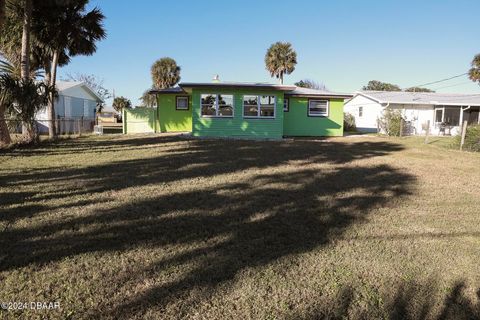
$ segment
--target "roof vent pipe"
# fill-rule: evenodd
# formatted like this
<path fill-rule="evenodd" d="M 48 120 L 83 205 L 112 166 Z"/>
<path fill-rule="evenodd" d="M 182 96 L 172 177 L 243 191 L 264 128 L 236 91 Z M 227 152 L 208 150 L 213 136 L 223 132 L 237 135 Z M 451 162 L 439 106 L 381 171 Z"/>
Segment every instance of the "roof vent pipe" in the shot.
<path fill-rule="evenodd" d="M 213 83 L 219 83 L 220 82 L 219 75 L 218 74 L 214 76 L 212 80 Z"/>

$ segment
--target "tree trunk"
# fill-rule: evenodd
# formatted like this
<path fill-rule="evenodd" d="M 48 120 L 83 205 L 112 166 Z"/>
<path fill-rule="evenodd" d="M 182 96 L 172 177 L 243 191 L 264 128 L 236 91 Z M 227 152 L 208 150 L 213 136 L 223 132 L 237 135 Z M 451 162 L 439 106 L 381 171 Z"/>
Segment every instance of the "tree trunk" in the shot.
<path fill-rule="evenodd" d="M 30 49 L 30 28 L 32 9 L 32 0 L 25 0 L 24 5 L 25 5 L 24 9 L 23 22 L 22 41 L 21 52 L 21 79 L 28 79 L 30 75 L 30 65 L 29 61 Z"/>
<path fill-rule="evenodd" d="M 25 121 L 24 124 L 25 131 L 24 131 L 22 139 L 24 143 L 29 144 L 33 143 L 38 141 L 38 137 L 37 132 L 35 126 L 35 122 L 29 122 Z"/>
<path fill-rule="evenodd" d="M 48 115 L 49 125 L 49 138 L 56 138 L 55 107 L 55 100 L 54 93 L 51 93 L 49 98 L 47 111 Z M 56 88 L 56 77 L 59 55 L 58 50 L 55 50 L 52 59 L 50 67 L 50 71 L 48 73 L 48 83 L 51 87 Z"/>
<path fill-rule="evenodd" d="M 7 124 L 5 118 L 5 106 L 4 104 L 0 102 L 0 148 L 7 146 L 11 143 L 10 135 L 9 132 Z"/>
<path fill-rule="evenodd" d="M 283 85 L 283 72 L 281 72 L 280 75 L 280 84 Z"/>
<path fill-rule="evenodd" d="M 2 26 L 5 18 L 5 14 L 6 8 L 5 9 L 6 1 L 4 0 L 0 0 L 0 30 Z"/>

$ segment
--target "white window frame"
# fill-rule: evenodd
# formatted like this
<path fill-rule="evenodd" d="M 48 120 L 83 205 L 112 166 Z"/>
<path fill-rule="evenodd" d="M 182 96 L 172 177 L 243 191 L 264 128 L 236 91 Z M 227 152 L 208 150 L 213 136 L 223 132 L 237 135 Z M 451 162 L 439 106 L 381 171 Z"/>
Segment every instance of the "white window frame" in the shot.
<path fill-rule="evenodd" d="M 184 110 L 189 110 L 189 97 L 187 96 L 176 96 L 176 101 L 175 110 L 186 111 Z M 179 107 L 178 103 L 179 99 L 185 99 L 187 100 L 186 107 L 187 108 L 179 108 Z"/>
<path fill-rule="evenodd" d="M 307 113 L 309 117 L 329 117 L 329 100 L 323 99 L 310 99 L 312 100 L 308 100 L 308 104 L 307 109 L 308 107 Z M 310 110 L 312 101 L 313 102 L 326 102 L 326 114 L 311 114 Z"/>
<path fill-rule="evenodd" d="M 443 123 L 444 119 L 445 112 L 445 108 L 444 106 L 442 107 L 435 107 L 434 110 L 434 123 L 438 124 Z M 442 117 L 440 122 L 437 122 L 436 119 L 437 110 L 442 110 Z"/>
<path fill-rule="evenodd" d="M 90 113 L 89 110 L 89 102 L 88 100 L 84 100 L 83 103 L 83 117 L 85 118 L 89 118 Z"/>
<path fill-rule="evenodd" d="M 64 117 L 67 118 L 71 118 L 72 116 L 72 101 L 71 97 L 65 96 L 64 97 Z"/>
<path fill-rule="evenodd" d="M 235 98 L 234 94 L 228 93 L 201 93 L 200 96 L 200 116 L 204 118 L 233 118 L 235 113 Z M 202 115 L 202 95 L 214 95 L 215 97 L 215 115 Z M 220 115 L 219 112 L 219 95 L 226 96 L 231 96 L 232 98 L 232 115 Z"/>
<path fill-rule="evenodd" d="M 277 100 L 277 96 L 268 94 L 267 95 L 263 94 L 246 94 L 242 96 L 242 114 L 243 118 L 252 119 L 275 119 L 276 117 Z M 273 107 L 274 112 L 273 116 L 261 116 L 261 97 L 264 96 L 269 96 L 274 97 L 274 109 Z M 245 116 L 245 96 L 256 96 L 257 98 L 257 116 Z"/>

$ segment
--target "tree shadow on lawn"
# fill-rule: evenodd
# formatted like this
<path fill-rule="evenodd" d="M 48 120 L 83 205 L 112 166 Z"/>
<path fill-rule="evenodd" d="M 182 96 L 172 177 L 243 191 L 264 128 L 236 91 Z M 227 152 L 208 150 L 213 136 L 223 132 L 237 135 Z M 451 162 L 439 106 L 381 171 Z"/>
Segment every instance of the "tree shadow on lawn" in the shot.
<path fill-rule="evenodd" d="M 87 252 L 120 252 L 140 247 L 160 250 L 169 245 L 181 245 L 189 248 L 173 256 L 150 264 L 146 270 L 138 270 L 126 278 L 113 280 L 119 285 L 140 279 L 138 275 L 153 274 L 170 266 L 190 267 L 184 276 L 172 276 L 171 281 L 154 286 L 118 304 L 116 309 L 105 311 L 109 316 L 126 318 L 144 313 L 153 306 L 164 306 L 198 288 L 209 292 L 246 268 L 266 265 L 286 256 L 307 252 L 330 242 L 355 223 L 361 223 L 372 209 L 387 206 L 395 206 L 400 199 L 409 195 L 415 184 L 415 177 L 386 164 L 361 167 L 347 165 L 354 160 L 387 155 L 403 148 L 399 145 L 383 142 L 369 142 L 359 143 L 294 141 L 290 142 L 208 141 L 191 140 L 188 146 L 181 145 L 169 154 L 151 158 L 112 162 L 108 164 L 47 172 L 31 172 L 7 175 L 0 185 L 13 187 L 26 181 L 41 183 L 80 183 L 79 194 L 88 195 L 99 192 L 182 181 L 189 186 L 200 178 L 213 179 L 218 175 L 231 175 L 236 181 L 223 180 L 188 191 L 175 191 L 159 196 L 141 199 L 106 210 L 98 210 L 90 215 L 78 215 L 30 227 L 7 230 L 0 235 L 0 243 L 5 250 L 4 259 L 0 261 L 0 272 L 33 264 L 40 265 Z M 292 162 L 298 167 L 290 173 L 275 172 L 275 169 Z M 267 168 L 271 171 L 236 177 L 235 173 Z M 319 170 L 308 166 L 320 162 L 332 164 L 332 168 Z M 37 214 L 38 207 L 29 207 L 31 216 Z"/>
<path fill-rule="evenodd" d="M 456 320 L 467 320 L 480 319 L 480 289 L 477 289 L 473 296 L 467 292 L 468 287 L 465 280 L 458 280 L 447 287 L 442 287 L 434 277 L 423 281 L 401 281 L 390 288 L 388 294 L 377 294 L 382 303 L 378 304 L 371 301 L 362 307 L 356 305 L 362 290 L 351 285 L 344 286 L 338 291 L 337 299 L 318 304 L 312 305 L 306 315 L 292 317 L 292 319 L 306 320 L 315 319 L 376 319 L 409 320 L 425 320 L 430 319 L 445 320 L 449 319 Z"/>

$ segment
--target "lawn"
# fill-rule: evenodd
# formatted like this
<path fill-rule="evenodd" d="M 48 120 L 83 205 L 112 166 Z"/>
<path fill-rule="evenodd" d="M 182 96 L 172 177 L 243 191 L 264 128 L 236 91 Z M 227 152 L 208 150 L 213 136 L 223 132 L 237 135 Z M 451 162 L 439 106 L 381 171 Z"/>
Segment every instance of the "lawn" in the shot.
<path fill-rule="evenodd" d="M 60 308 L 53 310 L 0 311 L 0 318 L 146 319 L 309 319 L 336 318 L 359 319 L 372 318 L 395 319 L 474 319 L 480 316 L 480 155 L 452 150 L 414 138 L 351 137 L 320 140 L 251 141 L 198 140 L 169 136 L 124 136 L 84 137 L 31 148 L 7 150 L 0 154 L 0 302 L 21 301 L 60 302 Z"/>

